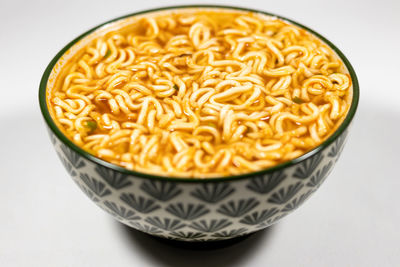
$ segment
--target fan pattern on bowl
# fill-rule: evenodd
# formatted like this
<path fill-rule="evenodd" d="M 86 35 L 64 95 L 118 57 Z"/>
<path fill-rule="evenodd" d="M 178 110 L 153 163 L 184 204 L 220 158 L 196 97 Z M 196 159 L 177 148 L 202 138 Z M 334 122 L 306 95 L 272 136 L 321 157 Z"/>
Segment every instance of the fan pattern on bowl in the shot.
<path fill-rule="evenodd" d="M 121 222 L 143 232 L 160 237 L 185 241 L 208 241 L 228 239 L 251 233 L 267 227 L 281 219 L 298 207 L 315 192 L 329 174 L 340 155 L 347 135 L 347 131 L 343 132 L 333 144 L 308 159 L 287 168 L 267 174 L 246 179 L 231 180 L 216 182 L 184 182 L 142 178 L 120 173 L 114 170 L 101 166 L 82 157 L 59 140 L 53 133 L 48 131 L 61 161 L 69 174 L 86 195 L 104 210 Z"/>

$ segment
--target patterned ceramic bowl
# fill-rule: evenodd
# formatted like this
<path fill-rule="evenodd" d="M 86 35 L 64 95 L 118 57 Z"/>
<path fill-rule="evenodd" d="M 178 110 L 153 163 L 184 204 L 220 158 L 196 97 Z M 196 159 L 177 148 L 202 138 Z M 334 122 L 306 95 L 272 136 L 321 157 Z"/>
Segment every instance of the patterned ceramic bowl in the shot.
<path fill-rule="evenodd" d="M 46 102 L 46 88 L 54 79 L 55 72 L 62 64 L 60 58 L 73 50 L 77 43 L 82 43 L 82 39 L 97 29 L 111 22 L 138 14 L 134 13 L 105 23 L 88 31 L 71 42 L 57 54 L 48 66 L 41 80 L 39 96 L 41 110 L 48 128 L 51 140 L 59 157 L 69 174 L 86 195 L 100 207 L 121 222 L 143 232 L 160 237 L 185 241 L 210 241 L 228 239 L 248 234 L 265 228 L 281 219 L 298 207 L 315 192 L 332 170 L 343 148 L 350 124 L 356 111 L 359 97 L 359 88 L 354 70 L 343 54 L 330 42 L 320 35 L 302 25 L 285 18 L 282 18 L 314 34 L 331 47 L 343 61 L 351 75 L 353 87 L 353 97 L 350 109 L 345 119 L 335 133 L 319 146 L 300 157 L 268 169 L 243 175 L 202 180 L 155 176 L 128 170 L 104 161 L 87 153 L 67 139 L 52 120 Z M 163 9 L 185 8 L 189 6 L 166 8 Z M 144 11 L 139 13 L 153 12 L 160 9 Z M 264 12 L 239 8 L 245 10 L 269 14 Z M 216 7 L 214 6 L 190 6 L 191 7 Z M 223 6 L 217 8 L 233 8 Z"/>

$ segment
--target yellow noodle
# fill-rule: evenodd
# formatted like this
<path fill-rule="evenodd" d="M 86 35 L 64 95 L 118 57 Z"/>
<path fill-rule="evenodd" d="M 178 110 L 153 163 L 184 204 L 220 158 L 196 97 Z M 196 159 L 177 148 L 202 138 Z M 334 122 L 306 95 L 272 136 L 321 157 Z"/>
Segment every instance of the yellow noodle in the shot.
<path fill-rule="evenodd" d="M 264 169 L 300 156 L 321 143 L 336 129 L 346 115 L 352 95 L 351 79 L 343 64 L 332 50 L 318 39 L 304 30 L 279 19 L 249 12 L 215 9 L 187 9 L 182 10 L 157 12 L 126 19 L 130 24 L 96 37 L 68 62 L 58 76 L 59 81 L 54 88 L 49 88 L 49 105 L 54 119 L 62 131 L 76 144 L 96 156 L 128 169 L 161 175 L 204 178 L 239 174 Z"/>

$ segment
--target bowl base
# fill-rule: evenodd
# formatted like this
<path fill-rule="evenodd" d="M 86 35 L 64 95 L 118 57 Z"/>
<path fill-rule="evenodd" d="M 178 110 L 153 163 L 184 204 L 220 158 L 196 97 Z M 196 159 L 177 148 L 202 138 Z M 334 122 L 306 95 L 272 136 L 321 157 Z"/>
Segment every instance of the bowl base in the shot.
<path fill-rule="evenodd" d="M 183 249 L 196 250 L 207 250 L 222 249 L 236 244 L 246 239 L 256 233 L 250 233 L 248 234 L 233 238 L 224 240 L 208 241 L 204 242 L 198 241 L 182 241 L 169 239 L 155 236 L 150 236 L 154 239 L 162 243 Z"/>

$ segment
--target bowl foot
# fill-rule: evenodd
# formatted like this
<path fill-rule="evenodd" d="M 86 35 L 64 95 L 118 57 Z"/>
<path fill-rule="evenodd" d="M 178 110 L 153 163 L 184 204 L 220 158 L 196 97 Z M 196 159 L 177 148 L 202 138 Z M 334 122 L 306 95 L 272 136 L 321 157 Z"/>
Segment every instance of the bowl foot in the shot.
<path fill-rule="evenodd" d="M 151 237 L 162 243 L 173 246 L 179 248 L 187 249 L 192 250 L 209 250 L 220 249 L 228 247 L 236 244 L 246 239 L 256 233 L 251 233 L 245 235 L 229 239 L 223 240 L 200 242 L 181 241 L 177 240 L 173 240 L 160 237 L 152 236 Z"/>

